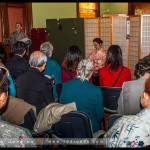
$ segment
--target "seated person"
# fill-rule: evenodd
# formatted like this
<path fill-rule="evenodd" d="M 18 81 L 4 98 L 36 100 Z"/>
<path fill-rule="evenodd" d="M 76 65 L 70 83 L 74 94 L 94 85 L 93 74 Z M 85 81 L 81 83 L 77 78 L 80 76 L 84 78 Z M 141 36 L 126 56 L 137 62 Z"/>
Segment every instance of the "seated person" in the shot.
<path fill-rule="evenodd" d="M 29 62 L 24 58 L 22 57 L 25 55 L 26 51 L 26 44 L 23 42 L 19 41 L 13 45 L 14 55 L 13 57 L 9 59 L 6 65 L 6 67 L 9 71 L 12 77 L 13 81 L 15 81 L 17 77 L 28 70 L 29 66 Z"/>
<path fill-rule="evenodd" d="M 0 145 L 1 149 L 3 147 L 7 148 L 7 147 L 11 148 L 16 147 L 37 147 L 37 145 L 34 139 L 33 139 L 31 134 L 28 129 L 23 128 L 13 124 L 7 122 L 2 120 L 0 116 Z M 2 108 L 6 105 L 7 101 L 8 93 L 8 84 L 9 82 L 7 78 L 7 70 L 3 69 L 5 68 L 0 68 L 0 111 L 2 111 Z"/>
<path fill-rule="evenodd" d="M 29 64 L 30 62 L 30 67 L 27 72 L 25 72 L 19 76 L 18 77 L 16 80 L 16 85 L 17 97 L 23 100 L 36 107 L 37 115 L 41 109 L 45 107 L 52 102 L 56 102 L 55 101 L 53 94 L 53 88 L 50 79 L 44 76 L 44 75 L 42 72 L 45 68 L 47 60 L 47 58 L 45 54 L 43 52 L 39 51 L 35 51 L 30 55 Z"/>
<path fill-rule="evenodd" d="M 150 75 L 150 55 L 144 57 L 144 58 L 139 60 L 135 67 L 135 72 L 140 78 L 136 80 L 125 82 L 123 83 L 122 90 L 120 96 L 118 100 L 118 113 L 121 114 L 130 115 L 134 115 L 141 111 L 142 107 L 140 103 L 140 99 L 141 93 L 143 89 L 145 81 Z"/>
<path fill-rule="evenodd" d="M 125 147 L 130 148 L 134 147 L 142 148 L 146 147 L 150 147 L 150 77 L 148 77 L 145 82 L 144 90 L 142 91 L 141 98 L 141 103 L 144 108 L 144 109 L 135 115 L 125 115 L 122 117 L 116 120 L 110 130 L 105 133 L 103 140 L 103 145 L 107 147 Z"/>
<path fill-rule="evenodd" d="M 43 72 L 44 74 L 49 75 L 49 76 L 54 78 L 53 94 L 55 98 L 59 98 L 58 97 L 56 89 L 56 85 L 59 83 L 62 83 L 61 74 L 61 69 L 59 65 L 56 61 L 51 58 L 53 53 L 53 47 L 50 42 L 46 42 L 42 43 L 40 47 L 40 51 L 41 51 L 46 54 L 47 58 L 47 63 L 44 71 Z"/>
<path fill-rule="evenodd" d="M 79 62 L 79 61 L 83 59 L 82 53 L 78 46 L 74 45 L 73 45 L 69 47 L 62 63 L 62 67 L 61 74 L 62 82 L 64 83 L 68 81 L 70 81 L 76 78 L 77 76 L 77 71 L 76 73 L 77 66 Z"/>
<path fill-rule="evenodd" d="M 124 66 L 123 65 L 122 51 L 120 47 L 121 46 L 115 45 L 111 45 L 113 46 L 110 46 L 107 52 L 106 58 L 105 65 L 104 67 L 99 69 L 99 78 L 100 86 L 115 87 L 122 87 L 122 84 L 126 81 L 131 81 L 131 73 L 129 69 Z M 119 75 L 120 73 L 120 77 Z"/>
<path fill-rule="evenodd" d="M 35 118 L 36 116 L 36 107 L 29 104 L 23 100 L 15 97 L 9 96 L 8 95 L 7 106 L 6 104 L 4 108 L 3 106 L 3 110 L 1 116 L 3 120 L 14 124 L 19 125 L 24 124 L 25 119 L 24 121 L 24 118 L 25 116 L 29 111 L 31 108 L 35 114 Z"/>
<path fill-rule="evenodd" d="M 93 64 L 94 68 L 93 72 L 92 79 L 94 85 L 99 86 L 99 69 L 103 67 L 106 59 L 106 52 L 102 45 L 103 43 L 103 41 L 99 38 L 94 38 L 93 40 L 93 44 L 95 49 L 89 54 L 88 58 Z"/>
<path fill-rule="evenodd" d="M 9 81 L 9 84 L 8 89 L 9 87 L 8 93 L 9 91 L 8 95 L 13 96 L 15 97 L 16 95 L 16 90 L 11 76 L 8 70 L 8 76 L 7 77 Z M 0 48 L 0 66 L 1 66 L 5 67 L 6 70 L 6 68 L 4 64 L 6 61 L 7 54 L 6 53 L 6 49 L 4 48 Z"/>
<path fill-rule="evenodd" d="M 100 130 L 100 121 L 103 119 L 104 115 L 104 109 L 103 104 L 102 93 L 100 88 L 90 83 L 89 80 L 91 78 L 93 71 L 93 66 L 91 61 L 90 60 L 86 60 L 84 59 L 79 62 L 77 69 L 77 78 L 74 79 L 74 80 L 64 83 L 63 82 L 60 98 L 60 102 L 61 104 L 65 104 L 69 103 L 74 102 L 76 103 L 77 111 L 81 111 L 87 113 L 89 116 L 92 124 L 92 128 L 94 133 Z"/>

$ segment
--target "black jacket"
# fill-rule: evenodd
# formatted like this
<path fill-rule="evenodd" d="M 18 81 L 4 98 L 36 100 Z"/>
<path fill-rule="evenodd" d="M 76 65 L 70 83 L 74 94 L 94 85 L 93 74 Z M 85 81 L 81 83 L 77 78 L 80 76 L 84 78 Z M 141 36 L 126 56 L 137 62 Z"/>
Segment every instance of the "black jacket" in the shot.
<path fill-rule="evenodd" d="M 27 60 L 21 57 L 22 56 L 15 55 L 10 59 L 8 61 L 6 67 L 9 71 L 13 80 L 17 78 L 18 76 L 27 71 L 30 66 Z"/>
<path fill-rule="evenodd" d="M 16 85 L 17 97 L 24 100 L 30 104 L 35 106 L 38 114 L 41 109 L 45 107 L 52 102 L 56 101 L 55 100 L 53 96 L 53 90 L 50 79 L 44 76 L 45 75 L 38 70 L 38 69 L 31 67 L 30 67 L 27 72 L 26 72 L 19 76 L 16 80 Z"/>

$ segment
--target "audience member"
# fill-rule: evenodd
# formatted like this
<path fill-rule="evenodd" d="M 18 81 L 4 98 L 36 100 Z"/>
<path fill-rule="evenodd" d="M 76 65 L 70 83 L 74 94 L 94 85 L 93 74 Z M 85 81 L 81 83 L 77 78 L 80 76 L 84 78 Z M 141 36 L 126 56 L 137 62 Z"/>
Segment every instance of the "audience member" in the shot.
<path fill-rule="evenodd" d="M 142 108 L 140 104 L 140 99 L 141 93 L 143 89 L 145 81 L 150 75 L 150 55 L 146 56 L 142 59 L 140 59 L 138 63 L 137 63 L 135 67 L 135 71 L 136 75 L 140 76 L 140 78 L 136 80 L 125 82 L 123 83 L 122 90 L 120 96 L 118 100 L 118 113 L 121 114 L 130 115 L 134 115 L 141 111 Z"/>
<path fill-rule="evenodd" d="M 135 115 L 127 115 L 129 116 L 124 115 L 124 116 L 116 120 L 112 127 L 111 126 L 110 130 L 106 132 L 103 139 L 104 139 L 104 146 L 109 147 L 120 147 L 133 148 L 137 147 L 139 148 L 150 147 L 150 126 L 149 128 L 150 120 L 150 77 L 148 77 L 145 82 L 145 86 L 143 91 L 141 95 L 141 103 L 144 108 L 144 109 Z"/>
<path fill-rule="evenodd" d="M 31 41 L 27 35 L 26 33 L 22 32 L 22 24 L 19 22 L 17 22 L 16 25 L 16 31 L 11 33 L 9 36 L 8 41 L 9 39 L 10 48 L 11 52 L 14 52 L 13 45 L 17 42 L 23 40 L 25 41 L 23 41 L 27 46 L 26 52 L 28 56 L 29 52 L 29 48 L 31 47 Z"/>
<path fill-rule="evenodd" d="M 26 59 L 22 57 L 25 55 L 26 51 L 26 44 L 23 42 L 19 41 L 13 45 L 14 55 L 13 57 L 9 59 L 7 63 L 6 68 L 8 68 L 9 71 L 11 75 L 14 82 L 15 82 L 16 78 L 23 73 L 27 71 L 30 65 L 29 64 L 27 60 L 24 60 Z"/>
<path fill-rule="evenodd" d="M 1 118 L 5 121 L 12 123 L 16 125 L 21 125 L 25 123 L 25 118 L 27 114 L 30 110 L 31 108 L 35 115 L 35 119 L 36 117 L 36 110 L 35 106 L 33 106 L 29 104 L 23 100 L 16 97 L 10 96 L 8 96 L 8 99 L 7 104 L 3 109 L 2 113 L 1 114 Z"/>
<path fill-rule="evenodd" d="M 71 80 L 75 79 L 77 75 L 76 68 L 77 70 L 77 66 L 80 60 L 83 59 L 82 53 L 78 46 L 74 45 L 73 45 L 69 47 L 62 63 L 62 67 L 61 74 L 62 81 L 63 83 Z"/>
<path fill-rule="evenodd" d="M 37 113 L 38 114 L 41 109 L 45 107 L 52 102 L 54 102 L 53 91 L 52 85 L 50 79 L 44 76 L 44 75 L 42 72 L 45 68 L 47 60 L 47 58 L 45 54 L 43 52 L 39 51 L 35 51 L 30 55 L 29 64 L 30 62 L 30 67 L 27 72 L 24 73 L 17 78 L 16 82 L 16 86 L 17 94 L 18 98 L 20 98 L 24 100 L 30 104 L 36 107 Z"/>
<path fill-rule="evenodd" d="M 47 63 L 45 69 L 43 73 L 50 76 L 50 77 L 54 78 L 53 94 L 55 98 L 59 98 L 58 97 L 56 89 L 56 85 L 59 83 L 62 83 L 61 74 L 61 69 L 59 65 L 55 60 L 51 59 L 53 52 L 53 47 L 50 42 L 46 42 L 42 44 L 41 43 L 40 49 L 45 55 L 46 53 L 47 59 Z"/>
<path fill-rule="evenodd" d="M 121 46 L 115 45 L 111 45 L 113 46 L 110 46 L 107 52 L 106 60 L 105 62 L 105 66 L 99 70 L 99 78 L 100 86 L 117 87 L 122 87 L 122 84 L 126 81 L 131 81 L 131 73 L 129 69 L 124 66 L 123 65 L 122 51 L 120 47 Z"/>
<path fill-rule="evenodd" d="M 32 136 L 29 131 L 29 130 L 26 129 L 15 125 L 2 120 L 0 116 L 0 147 L 6 147 L 4 148 L 10 147 L 8 148 L 19 147 L 37 147 L 37 145 L 35 141 L 32 137 Z M 7 75 L 8 71 L 4 68 L 0 67 L 0 111 L 1 111 L 3 107 L 7 104 L 8 90 L 8 78 L 7 80 L 8 73 Z"/>
<path fill-rule="evenodd" d="M 93 41 L 93 43 L 95 48 L 96 49 L 92 51 L 88 57 L 88 59 L 92 62 L 94 67 L 94 71 L 92 77 L 93 84 L 99 86 L 99 76 L 98 72 L 101 67 L 103 67 L 106 59 L 106 52 L 102 46 L 103 42 L 100 38 L 95 38 Z"/>
<path fill-rule="evenodd" d="M 100 128 L 100 122 L 104 116 L 104 112 L 102 94 L 101 89 L 90 83 L 89 84 L 89 79 L 91 78 L 93 71 L 93 66 L 90 60 L 86 60 L 84 59 L 79 62 L 77 69 L 77 78 L 74 79 L 74 80 L 64 83 L 63 82 L 60 98 L 60 102 L 61 104 L 65 104 L 69 103 L 74 102 L 76 103 L 77 111 L 82 111 L 88 114 L 90 118 L 92 124 L 93 132 L 95 132 L 99 130 Z"/>
<path fill-rule="evenodd" d="M 16 90 L 11 76 L 9 72 L 8 75 L 7 77 L 9 81 L 9 87 L 8 85 L 9 90 L 8 91 L 8 95 L 13 96 L 15 97 L 16 95 Z M 6 69 L 5 65 L 4 64 L 6 61 L 7 56 L 6 51 L 6 49 L 4 48 L 0 48 L 0 66 L 4 67 Z M 8 70 L 6 71 L 10 72 Z"/>

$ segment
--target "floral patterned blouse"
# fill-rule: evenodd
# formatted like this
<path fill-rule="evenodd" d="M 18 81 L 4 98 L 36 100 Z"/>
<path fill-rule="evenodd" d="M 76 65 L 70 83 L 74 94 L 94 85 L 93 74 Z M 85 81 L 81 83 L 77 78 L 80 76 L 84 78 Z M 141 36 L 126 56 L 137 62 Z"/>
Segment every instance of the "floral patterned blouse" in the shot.
<path fill-rule="evenodd" d="M 150 109 L 148 109 L 144 108 L 142 111 L 135 115 L 131 115 L 125 116 L 125 115 L 117 120 L 115 122 L 108 132 L 106 132 L 103 139 L 104 144 L 103 142 L 104 147 L 131 147 L 129 148 L 136 147 L 150 147 Z"/>
<path fill-rule="evenodd" d="M 88 57 L 89 60 L 93 63 L 94 69 L 93 75 L 98 76 L 98 71 L 102 66 L 103 68 L 106 58 L 106 50 L 105 52 L 104 48 L 99 49 L 101 50 L 96 50 L 92 51 Z"/>

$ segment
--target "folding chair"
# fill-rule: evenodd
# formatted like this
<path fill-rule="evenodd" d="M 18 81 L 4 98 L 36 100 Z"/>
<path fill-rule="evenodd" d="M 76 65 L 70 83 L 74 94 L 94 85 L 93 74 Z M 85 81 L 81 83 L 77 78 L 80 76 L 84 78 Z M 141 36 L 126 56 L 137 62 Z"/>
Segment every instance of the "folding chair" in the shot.
<path fill-rule="evenodd" d="M 100 130 L 93 134 L 91 123 L 91 122 L 88 115 L 86 113 L 78 111 L 72 111 L 62 116 L 60 121 L 53 125 L 52 124 L 51 131 L 52 137 L 55 138 L 61 142 L 62 142 L 62 145 L 67 145 L 68 143 L 66 143 L 64 139 L 66 138 L 69 139 L 71 138 L 72 140 L 75 139 L 80 139 L 87 140 L 89 145 L 90 144 L 96 144 L 94 143 L 98 137 L 103 137 L 103 136 L 105 132 L 106 131 Z M 69 143 L 70 146 L 71 145 L 78 145 L 82 144 L 85 145 L 87 144 L 85 141 L 82 143 Z"/>

